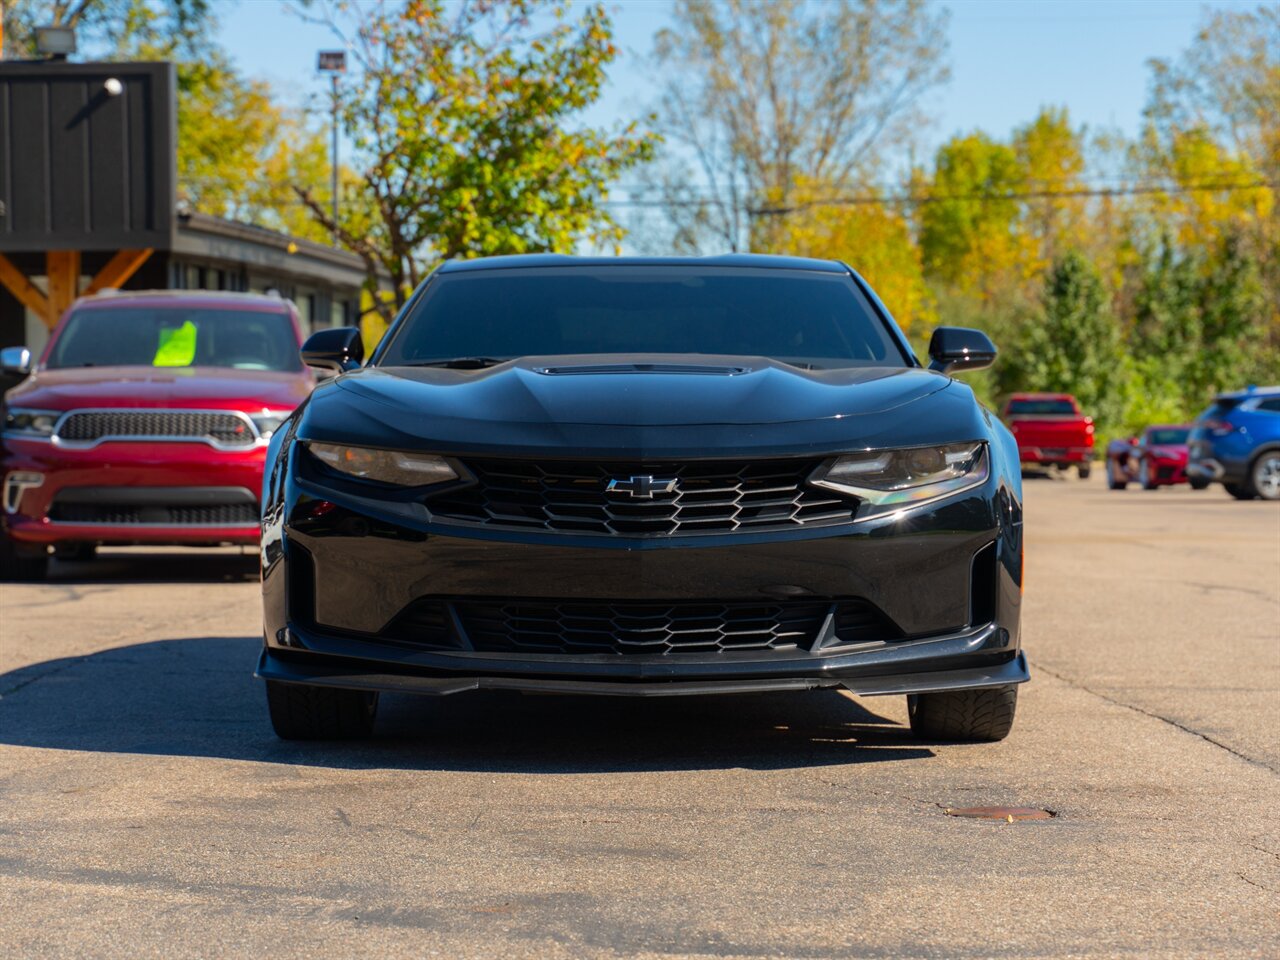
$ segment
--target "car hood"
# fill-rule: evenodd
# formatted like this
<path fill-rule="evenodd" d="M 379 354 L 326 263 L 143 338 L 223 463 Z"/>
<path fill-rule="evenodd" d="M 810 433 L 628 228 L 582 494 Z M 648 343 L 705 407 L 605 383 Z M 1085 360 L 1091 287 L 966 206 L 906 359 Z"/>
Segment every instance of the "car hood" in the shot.
<path fill-rule="evenodd" d="M 742 425 L 809 421 L 883 413 L 944 389 L 950 382 L 948 378 L 917 368 L 858 368 L 810 371 L 760 357 L 701 357 L 696 361 L 672 361 L 671 357 L 596 356 L 588 357 L 528 357 L 477 370 L 418 367 L 371 368 L 345 376 L 333 384 L 349 400 L 359 400 L 367 414 L 401 430 L 423 417 L 493 422 L 647 426 Z"/>
<path fill-rule="evenodd" d="M 129 367 L 98 367 L 38 370 L 6 396 L 7 405 L 61 411 L 94 407 L 129 408 L 249 408 L 292 409 L 308 396 L 314 382 L 310 372 L 247 371 L 223 368 L 160 368 L 133 366 Z"/>

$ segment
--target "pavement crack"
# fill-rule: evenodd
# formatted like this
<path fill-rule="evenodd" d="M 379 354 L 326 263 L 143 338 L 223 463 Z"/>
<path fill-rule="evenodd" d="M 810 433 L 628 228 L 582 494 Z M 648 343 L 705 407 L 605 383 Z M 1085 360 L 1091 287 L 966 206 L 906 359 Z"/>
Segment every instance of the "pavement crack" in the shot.
<path fill-rule="evenodd" d="M 1280 861 L 1280 852 L 1274 851 L 1258 844 L 1250 843 L 1245 843 L 1244 846 L 1245 846 Z"/>
<path fill-rule="evenodd" d="M 90 658 L 86 656 L 62 661 L 57 665 L 42 671 L 33 670 L 31 674 L 10 687 L 0 690 L 0 699 L 11 695 L 38 681 L 60 673 L 72 667 L 83 663 Z"/>
<path fill-rule="evenodd" d="M 1273 888 L 1250 879 L 1245 873 L 1236 873 L 1237 876 L 1246 883 L 1256 888 L 1269 892 L 1274 892 Z"/>
<path fill-rule="evenodd" d="M 1280 774 L 1280 769 L 1265 761 L 1251 756 L 1211 736 L 1175 720 L 1141 706 L 1128 702 L 1098 691 L 1076 680 L 1036 662 L 1036 669 L 1066 684 L 1114 705 L 1128 709 L 1150 718 L 1158 720 L 1186 733 L 1190 734 L 1250 764 L 1261 767 L 1275 774 Z"/>
<path fill-rule="evenodd" d="M 1259 598 L 1270 604 L 1275 602 L 1275 598 L 1267 592 L 1261 589 L 1194 581 L 1181 581 L 1187 585 L 1198 588 L 1205 595 L 1217 592 L 1223 592 L 1236 593 Z"/>

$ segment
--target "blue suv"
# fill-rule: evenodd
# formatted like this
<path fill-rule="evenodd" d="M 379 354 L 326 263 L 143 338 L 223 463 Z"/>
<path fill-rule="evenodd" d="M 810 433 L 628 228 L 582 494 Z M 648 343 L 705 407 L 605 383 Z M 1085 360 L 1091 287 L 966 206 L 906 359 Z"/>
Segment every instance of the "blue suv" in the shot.
<path fill-rule="evenodd" d="M 1201 489 L 1214 481 L 1221 481 L 1228 493 L 1239 499 L 1280 500 L 1280 387 L 1255 388 L 1219 395 L 1208 409 L 1202 413 L 1188 439 L 1189 455 L 1187 474 L 1192 487 Z"/>

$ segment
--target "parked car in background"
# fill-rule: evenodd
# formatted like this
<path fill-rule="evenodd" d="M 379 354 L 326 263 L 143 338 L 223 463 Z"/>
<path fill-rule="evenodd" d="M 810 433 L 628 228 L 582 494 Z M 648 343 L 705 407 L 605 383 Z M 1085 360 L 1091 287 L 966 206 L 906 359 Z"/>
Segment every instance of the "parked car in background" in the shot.
<path fill-rule="evenodd" d="M 1161 486 L 1178 484 L 1187 482 L 1186 468 L 1188 455 L 1187 440 L 1191 427 L 1187 425 L 1148 426 L 1140 437 L 1113 440 L 1108 446 L 1106 453 L 1106 472 L 1109 487 L 1114 490 L 1124 490 L 1130 482 L 1138 482 L 1144 489 L 1151 490 Z"/>
<path fill-rule="evenodd" d="M 1274 386 L 1221 394 L 1199 417 L 1189 438 L 1188 476 L 1193 483 L 1221 482 L 1228 493 L 1240 500 L 1255 499 L 1280 500 L 1280 387 Z"/>
<path fill-rule="evenodd" d="M 1024 465 L 1066 469 L 1074 465 L 1080 478 L 1085 479 L 1089 476 L 1094 449 L 1094 425 L 1091 418 L 1083 414 L 1077 401 L 1072 395 L 1063 393 L 1019 393 L 1009 396 L 1001 415 L 1017 441 L 1020 459 Z"/>
<path fill-rule="evenodd" d="M 257 544 L 259 537 L 258 504 L 266 448 L 273 431 L 310 392 L 315 378 L 299 359 L 300 327 L 293 304 L 273 296 L 168 290 L 79 300 L 68 310 L 35 366 L 25 348 L 4 349 L 0 364 L 8 373 L 31 375 L 5 395 L 3 407 L 3 511 L 0 520 L 0 577 L 36 580 L 44 575 L 49 554 L 85 559 L 101 544 Z"/>

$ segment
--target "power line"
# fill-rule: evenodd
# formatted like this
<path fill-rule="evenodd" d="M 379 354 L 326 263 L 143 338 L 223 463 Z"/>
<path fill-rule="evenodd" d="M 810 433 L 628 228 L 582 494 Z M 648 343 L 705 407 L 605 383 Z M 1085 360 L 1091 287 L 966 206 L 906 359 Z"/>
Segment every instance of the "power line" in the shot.
<path fill-rule="evenodd" d="M 1251 182 L 1208 182 L 1173 185 L 1137 185 L 1121 187 L 1105 187 L 946 194 L 930 193 L 874 194 L 820 198 L 783 206 L 745 207 L 745 213 L 754 216 L 779 216 L 823 206 L 914 206 L 946 202 L 1002 202 L 1041 199 L 1089 198 L 1208 192 L 1233 193 L 1276 188 L 1276 181 L 1258 180 Z M 622 207 L 689 208 L 725 205 L 714 196 L 684 200 L 606 200 L 605 205 Z"/>
<path fill-rule="evenodd" d="M 1115 187 L 1092 187 L 995 192 L 871 194 L 818 198 L 784 206 L 744 207 L 744 212 L 753 216 L 782 216 L 818 207 L 841 206 L 915 206 L 946 202 L 1005 202 L 1025 200 L 1118 197 L 1164 194 L 1174 195 L 1204 192 L 1235 193 L 1277 188 L 1277 182 L 1262 179 L 1250 182 L 1232 182 L 1224 181 L 1169 185 L 1143 184 Z M 687 199 L 608 199 L 601 202 L 604 206 L 638 208 L 695 208 L 726 205 L 721 199 L 710 196 Z M 238 200 L 244 206 L 272 209 L 287 209 L 305 206 L 293 196 L 283 199 L 261 197 Z M 210 186 L 220 185 L 218 178 L 186 178 L 187 183 Z M 278 184 L 256 181 L 253 186 L 278 187 Z"/>

